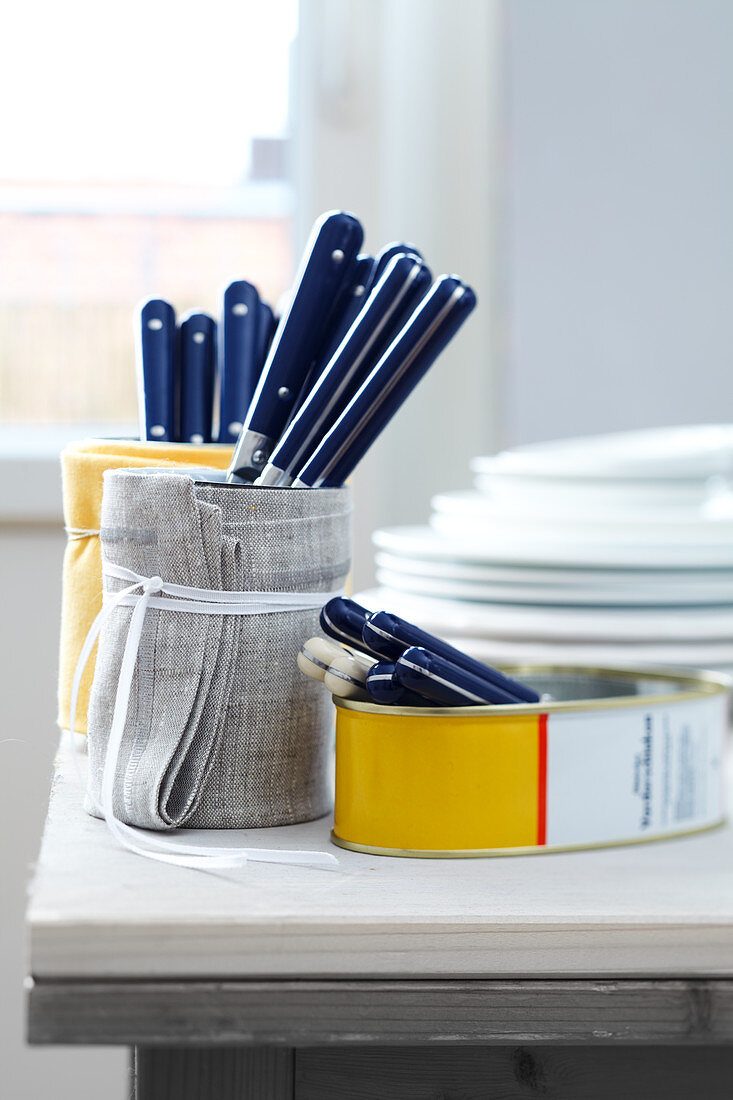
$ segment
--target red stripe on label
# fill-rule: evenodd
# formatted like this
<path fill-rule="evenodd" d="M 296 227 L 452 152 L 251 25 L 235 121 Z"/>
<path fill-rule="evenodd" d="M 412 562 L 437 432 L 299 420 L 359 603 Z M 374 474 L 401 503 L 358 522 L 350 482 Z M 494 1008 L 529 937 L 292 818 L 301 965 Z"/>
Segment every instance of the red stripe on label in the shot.
<path fill-rule="evenodd" d="M 542 846 L 546 845 L 547 802 L 547 714 L 540 714 L 538 725 L 538 802 L 537 825 L 537 845 Z"/>

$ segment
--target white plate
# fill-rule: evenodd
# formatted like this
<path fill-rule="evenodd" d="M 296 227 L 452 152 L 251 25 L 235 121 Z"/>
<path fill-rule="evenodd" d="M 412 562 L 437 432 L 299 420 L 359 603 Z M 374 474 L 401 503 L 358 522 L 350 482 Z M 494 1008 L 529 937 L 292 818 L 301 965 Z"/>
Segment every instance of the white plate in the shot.
<path fill-rule="evenodd" d="M 590 511 L 604 522 L 643 518 L 647 511 L 652 511 L 654 515 L 669 521 L 684 521 L 695 515 L 713 519 L 724 512 L 733 513 L 733 496 L 728 482 L 722 478 L 710 478 L 702 481 L 654 480 L 616 480 L 547 478 L 494 474 L 474 477 L 475 490 L 483 497 L 488 497 L 506 513 L 533 513 L 557 516 L 582 514 Z"/>
<path fill-rule="evenodd" d="M 575 645 L 565 643 L 505 642 L 473 638 L 450 637 L 450 644 L 476 658 L 490 664 L 576 664 L 587 667 L 620 666 L 634 667 L 659 665 L 720 671 L 729 676 L 733 672 L 733 646 L 719 645 L 682 646 L 646 645 L 608 645 L 603 643 Z"/>
<path fill-rule="evenodd" d="M 421 625 L 440 624 L 444 633 L 494 638 L 579 642 L 651 642 L 678 643 L 720 641 L 733 642 L 733 614 L 730 607 L 656 609 L 546 607 L 488 604 L 428 597 L 382 586 L 383 606 Z"/>
<path fill-rule="evenodd" d="M 490 539 L 456 533 L 455 528 L 447 524 L 449 533 L 442 535 L 430 527 L 421 526 L 399 527 L 378 530 L 373 537 L 376 546 L 399 555 L 460 562 L 503 564 L 508 566 L 531 565 L 540 567 L 559 566 L 587 568 L 678 569 L 733 568 L 733 542 L 716 546 L 680 545 L 622 545 L 594 544 L 577 540 L 553 541 L 546 539 L 517 538 L 507 539 L 498 533 Z"/>
<path fill-rule="evenodd" d="M 557 541 L 582 539 L 595 544 L 603 543 L 636 545 L 677 544 L 690 543 L 712 545 L 723 543 L 733 546 L 733 516 L 710 518 L 698 511 L 692 511 L 686 516 L 677 520 L 656 514 L 653 509 L 648 509 L 631 518 L 609 517 L 596 508 L 587 508 L 572 514 L 539 514 L 535 511 L 507 512 L 500 503 L 475 492 L 459 491 L 436 495 L 432 500 L 433 514 L 430 520 L 431 526 L 440 531 L 474 534 L 479 537 L 511 539 L 518 537 L 532 537 Z"/>
<path fill-rule="evenodd" d="M 538 585 L 505 583 L 493 584 L 472 580 L 461 580 L 413 574 L 409 572 L 380 567 L 375 574 L 379 584 L 396 590 L 442 598 L 501 604 L 557 605 L 648 607 L 664 607 L 688 605 L 728 605 L 733 629 L 733 580 L 725 585 L 634 585 L 612 584 L 588 585 Z"/>
<path fill-rule="evenodd" d="M 447 639 L 453 645 L 489 663 L 577 663 L 584 666 L 622 665 L 629 666 L 661 664 L 682 667 L 733 669 L 733 641 L 627 641 L 615 642 L 602 640 L 577 642 L 572 640 L 517 639 L 497 638 L 454 629 L 439 614 L 431 617 L 431 607 L 440 602 L 410 599 L 382 587 L 355 594 L 354 599 L 371 610 L 387 610 L 400 615 L 424 629 Z"/>
<path fill-rule="evenodd" d="M 634 585 L 645 588 L 655 588 L 659 586 L 675 586 L 686 590 L 693 587 L 708 594 L 719 591 L 727 593 L 733 585 L 733 569 L 674 570 L 650 569 L 602 569 L 555 566 L 546 568 L 523 565 L 488 564 L 428 558 L 378 551 L 375 556 L 376 566 L 404 574 L 494 584 L 558 586 L 565 587 L 595 585 Z"/>
<path fill-rule="evenodd" d="M 513 448 L 493 456 L 473 459 L 472 469 L 479 474 L 507 474 L 537 477 L 601 478 L 705 478 L 718 475 L 729 476 L 733 473 L 733 424 L 695 425 L 608 434 L 551 441 Z"/>

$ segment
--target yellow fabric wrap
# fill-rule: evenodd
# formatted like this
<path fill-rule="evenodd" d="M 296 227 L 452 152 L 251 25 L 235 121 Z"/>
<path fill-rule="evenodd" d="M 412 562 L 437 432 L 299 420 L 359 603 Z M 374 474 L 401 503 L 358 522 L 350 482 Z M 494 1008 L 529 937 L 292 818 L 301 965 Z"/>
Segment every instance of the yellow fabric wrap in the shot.
<path fill-rule="evenodd" d="M 102 581 L 99 533 L 104 472 L 109 469 L 160 466 L 206 466 L 224 469 L 228 467 L 232 454 L 232 446 L 213 444 L 196 445 L 175 443 L 89 439 L 69 444 L 61 456 L 64 516 L 69 539 L 64 555 L 59 676 L 59 726 L 69 728 L 71 688 L 79 653 L 92 622 L 102 607 Z M 87 733 L 87 711 L 96 654 L 95 649 L 84 673 L 79 690 L 75 727 L 78 732 Z"/>

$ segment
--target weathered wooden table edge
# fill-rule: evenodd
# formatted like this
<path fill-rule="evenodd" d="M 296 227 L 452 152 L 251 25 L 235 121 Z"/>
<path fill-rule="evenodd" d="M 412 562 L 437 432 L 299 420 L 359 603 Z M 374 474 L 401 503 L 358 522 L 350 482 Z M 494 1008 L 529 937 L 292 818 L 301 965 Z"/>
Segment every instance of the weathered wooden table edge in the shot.
<path fill-rule="evenodd" d="M 28 981 L 28 1041 L 33 1044 L 173 1045 L 299 1047 L 339 1045 L 383 1045 L 591 1044 L 716 1045 L 733 1043 L 733 980 L 721 979 L 607 981 L 526 980 L 312 981 Z"/>

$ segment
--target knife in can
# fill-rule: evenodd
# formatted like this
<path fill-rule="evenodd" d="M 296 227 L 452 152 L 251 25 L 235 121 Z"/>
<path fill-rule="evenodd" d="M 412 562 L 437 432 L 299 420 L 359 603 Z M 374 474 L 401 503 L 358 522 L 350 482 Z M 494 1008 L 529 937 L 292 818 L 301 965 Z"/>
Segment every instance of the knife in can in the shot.
<path fill-rule="evenodd" d="M 366 676 L 366 689 L 372 701 L 382 705 L 421 706 L 429 705 L 429 700 L 404 686 L 397 680 L 394 661 L 381 661 L 374 664 Z"/>
<path fill-rule="evenodd" d="M 363 307 L 365 300 L 364 293 L 367 273 L 373 268 L 374 261 L 372 257 L 358 256 L 355 264 L 351 288 L 341 295 L 337 314 L 333 317 L 326 334 L 326 342 L 309 369 L 284 429 L 283 436 L 305 401 L 356 317 Z"/>
<path fill-rule="evenodd" d="M 247 280 L 235 280 L 225 288 L 222 297 L 219 350 L 219 380 L 220 394 L 219 417 L 219 443 L 235 443 L 242 429 L 243 421 L 258 379 L 257 355 L 260 323 L 260 300 L 256 288 Z"/>
<path fill-rule="evenodd" d="M 191 312 L 181 320 L 179 337 L 180 357 L 180 441 L 189 443 L 198 444 L 211 442 L 212 419 L 216 356 L 216 323 L 208 314 L 201 312 Z"/>
<path fill-rule="evenodd" d="M 398 255 L 390 261 L 382 278 L 372 292 L 344 338 L 273 451 L 265 468 L 256 483 L 266 485 L 288 484 L 318 446 L 324 435 L 337 419 L 429 287 L 432 276 L 424 263 L 415 256 Z"/>
<path fill-rule="evenodd" d="M 400 684 L 432 700 L 439 705 L 460 705 L 464 706 L 488 704 L 519 704 L 519 700 L 496 686 L 468 672 L 453 662 L 419 647 L 410 647 L 395 661 L 395 676 Z"/>
<path fill-rule="evenodd" d="M 363 640 L 372 652 L 378 652 L 387 660 L 396 661 L 409 647 L 419 647 L 450 661 L 467 672 L 493 685 L 513 697 L 513 701 L 538 702 L 540 697 L 534 690 L 502 673 L 498 670 L 469 656 L 438 637 L 389 612 L 381 611 L 369 616 L 363 627 Z"/>
<path fill-rule="evenodd" d="M 250 400 L 257 382 L 262 371 L 273 336 L 276 325 L 273 309 L 265 302 L 260 299 L 255 368 L 256 375 L 250 396 Z"/>
<path fill-rule="evenodd" d="M 378 660 L 382 657 L 381 653 L 372 650 L 363 642 L 363 627 L 370 614 L 365 608 L 356 602 L 345 597 L 334 597 L 324 605 L 320 613 L 320 625 L 322 630 L 333 639 L 363 652 L 371 654 Z"/>
<path fill-rule="evenodd" d="M 333 323 L 329 325 L 326 341 L 320 350 L 313 367 L 313 379 L 318 378 L 329 362 L 367 301 L 368 294 L 366 290 L 375 262 L 373 257 L 359 255 L 354 268 L 352 285 L 341 299 L 339 312 L 333 319 Z"/>
<path fill-rule="evenodd" d="M 351 282 L 351 275 L 363 238 L 362 226 L 353 215 L 343 212 L 333 212 L 323 216 L 317 221 L 301 261 L 288 309 L 278 324 L 258 384 L 247 412 L 228 472 L 228 479 L 253 479 L 260 473 L 283 430 L 309 370 L 323 342 L 329 321 L 342 294 Z"/>
<path fill-rule="evenodd" d="M 175 311 L 168 301 L 160 299 L 149 299 L 140 304 L 136 313 L 135 328 L 136 359 L 140 437 L 145 440 L 170 441 L 176 437 L 177 336 Z"/>
<path fill-rule="evenodd" d="M 309 459 L 292 483 L 295 488 L 316 486 L 335 487 L 342 485 L 364 454 L 463 323 L 476 304 L 475 293 L 456 277 L 444 275 L 437 280 Z"/>
<path fill-rule="evenodd" d="M 414 245 L 403 242 L 394 242 L 384 247 L 380 252 L 375 259 L 370 279 L 367 284 L 366 289 L 367 295 L 381 278 L 389 262 L 396 256 L 402 254 L 412 255 L 419 259 L 423 259 L 422 255 Z"/>

